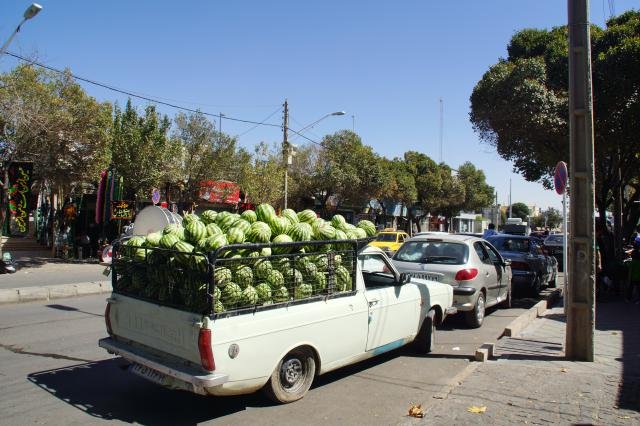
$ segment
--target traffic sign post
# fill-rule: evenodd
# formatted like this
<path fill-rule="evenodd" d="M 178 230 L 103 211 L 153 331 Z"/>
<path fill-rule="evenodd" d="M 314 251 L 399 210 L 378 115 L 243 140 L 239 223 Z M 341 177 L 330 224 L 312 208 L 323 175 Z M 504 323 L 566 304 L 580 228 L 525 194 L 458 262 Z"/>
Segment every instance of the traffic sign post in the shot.
<path fill-rule="evenodd" d="M 559 161 L 556 166 L 554 176 L 554 184 L 556 192 L 560 195 L 564 194 L 568 180 L 568 172 L 566 163 L 563 161 Z"/>

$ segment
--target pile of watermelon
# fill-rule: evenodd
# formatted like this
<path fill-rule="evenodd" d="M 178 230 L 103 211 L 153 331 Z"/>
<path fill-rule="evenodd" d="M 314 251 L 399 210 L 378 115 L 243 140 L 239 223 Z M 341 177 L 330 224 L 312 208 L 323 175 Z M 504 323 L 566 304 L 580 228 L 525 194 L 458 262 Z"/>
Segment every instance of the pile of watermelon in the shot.
<path fill-rule="evenodd" d="M 117 280 L 116 290 L 202 312 L 212 309 L 216 313 L 352 290 L 355 267 L 353 244 L 344 241 L 371 237 L 376 234 L 375 224 L 363 219 L 356 225 L 349 224 L 342 215 L 336 214 L 329 220 L 321 219 L 310 209 L 297 212 L 286 208 L 278 215 L 272 206 L 265 203 L 239 214 L 222 211 L 206 210 L 199 215 L 185 214 L 182 225 L 170 224 L 161 231 L 130 238 L 120 250 L 121 255 L 114 264 Z M 208 282 L 213 282 L 213 307 L 207 304 Z M 263 244 L 259 249 L 241 247 L 251 243 Z M 209 256 L 210 252 L 217 252 L 217 257 Z M 295 242 L 308 244 L 282 245 Z"/>

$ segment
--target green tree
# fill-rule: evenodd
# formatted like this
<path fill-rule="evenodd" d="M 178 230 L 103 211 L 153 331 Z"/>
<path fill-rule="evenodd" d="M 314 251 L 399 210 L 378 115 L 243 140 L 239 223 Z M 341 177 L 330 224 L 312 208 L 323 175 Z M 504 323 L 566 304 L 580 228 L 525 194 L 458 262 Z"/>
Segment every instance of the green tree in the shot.
<path fill-rule="evenodd" d="M 254 153 L 249 161 L 245 158 L 244 167 L 239 172 L 240 177 L 239 182 L 249 199 L 251 203 L 257 204 L 262 203 L 269 203 L 275 206 L 282 202 L 284 191 L 284 170 L 281 152 L 275 144 L 271 149 L 265 142 L 261 142 L 255 148 Z M 241 155 L 245 155 L 241 151 Z"/>
<path fill-rule="evenodd" d="M 109 136 L 111 124 L 111 104 L 100 103 L 85 93 L 68 71 L 63 74 L 53 73 L 22 64 L 0 78 L 0 161 L 7 162 L 14 160 L 33 162 L 34 178 L 36 186 L 52 188 L 61 201 L 67 194 L 81 194 L 86 185 L 95 183 L 101 170 L 109 163 Z M 0 224 L 4 218 L 7 203 L 6 190 L 7 179 L 3 179 L 3 192 L 0 202 Z"/>
<path fill-rule="evenodd" d="M 123 112 L 117 106 L 114 112 L 112 142 L 112 163 L 119 175 L 123 176 L 125 197 L 133 199 L 139 197 L 148 198 L 152 188 L 176 179 L 177 168 L 181 166 L 180 162 L 182 151 L 180 144 L 169 139 L 168 134 L 170 126 L 170 121 L 167 116 L 162 116 L 156 111 L 155 107 L 150 105 L 145 108 L 144 115 L 140 116 L 129 99 Z"/>
<path fill-rule="evenodd" d="M 527 221 L 530 214 L 530 210 L 527 205 L 521 202 L 517 202 L 511 205 L 511 217 L 520 218 L 524 221 L 526 222 Z"/>
<path fill-rule="evenodd" d="M 482 140 L 494 146 L 500 156 L 513 162 L 514 168 L 528 180 L 541 182 L 546 187 L 550 187 L 553 169 L 558 160 L 569 161 L 568 100 L 568 47 L 566 26 L 549 30 L 526 29 L 515 34 L 508 45 L 508 59 L 502 59 L 488 70 L 474 88 L 471 98 L 471 121 Z M 594 104 L 595 166 L 595 195 L 600 221 L 604 221 L 606 209 L 621 210 L 623 220 L 622 226 L 615 227 L 625 235 L 630 235 L 640 216 L 640 190 L 637 174 L 640 164 L 637 147 L 640 122 L 637 118 L 640 112 L 640 11 L 629 11 L 608 21 L 606 29 L 591 26 L 592 64 L 592 80 Z M 628 188 L 626 197 L 621 193 L 624 188 Z"/>
<path fill-rule="evenodd" d="M 475 212 L 485 207 L 492 205 L 494 200 L 495 189 L 487 184 L 485 175 L 483 171 L 476 168 L 471 162 L 466 162 L 458 167 L 457 176 L 458 179 L 464 187 L 465 191 L 464 201 L 460 207 L 460 210 Z"/>

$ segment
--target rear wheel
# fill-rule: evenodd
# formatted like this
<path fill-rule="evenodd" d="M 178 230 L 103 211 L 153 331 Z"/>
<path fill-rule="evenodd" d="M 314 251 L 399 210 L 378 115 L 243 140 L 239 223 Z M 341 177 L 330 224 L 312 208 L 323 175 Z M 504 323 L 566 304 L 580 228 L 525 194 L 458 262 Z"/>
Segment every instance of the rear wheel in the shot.
<path fill-rule="evenodd" d="M 265 394 L 274 401 L 280 403 L 286 403 L 293 402 L 302 398 L 306 393 L 312 384 L 315 374 L 315 359 L 311 350 L 304 348 L 296 348 L 287 354 L 278 364 L 264 389 Z"/>
<path fill-rule="evenodd" d="M 469 326 L 473 328 L 479 328 L 482 324 L 484 319 L 485 313 L 485 297 L 483 292 L 480 292 L 477 299 L 473 310 L 466 312 L 466 321 Z"/>
<path fill-rule="evenodd" d="M 430 353 L 433 349 L 435 345 L 435 328 L 436 330 L 435 311 L 431 309 L 427 314 L 419 331 L 414 341 L 414 347 L 417 352 L 424 354 Z"/>

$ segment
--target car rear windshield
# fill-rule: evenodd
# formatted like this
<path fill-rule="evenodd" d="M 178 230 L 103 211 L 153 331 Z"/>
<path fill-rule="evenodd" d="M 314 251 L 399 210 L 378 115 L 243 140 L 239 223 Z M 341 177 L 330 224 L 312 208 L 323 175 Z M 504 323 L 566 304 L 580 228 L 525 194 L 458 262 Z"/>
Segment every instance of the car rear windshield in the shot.
<path fill-rule="evenodd" d="M 398 234 L 392 233 L 381 233 L 376 237 L 376 241 L 391 242 L 396 242 L 396 235 Z"/>
<path fill-rule="evenodd" d="M 403 244 L 394 257 L 394 260 L 407 262 L 439 264 L 450 264 L 455 265 L 466 264 L 468 257 L 468 247 L 464 244 L 451 242 L 435 241 L 410 241 Z"/>
<path fill-rule="evenodd" d="M 521 252 L 525 253 L 530 251 L 530 242 L 528 239 L 508 238 L 495 238 L 489 240 L 494 246 L 494 247 L 500 251 L 504 251 Z"/>

